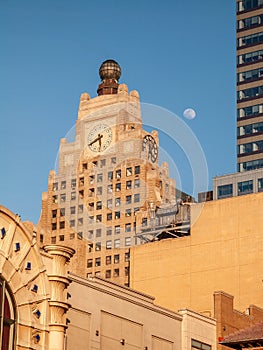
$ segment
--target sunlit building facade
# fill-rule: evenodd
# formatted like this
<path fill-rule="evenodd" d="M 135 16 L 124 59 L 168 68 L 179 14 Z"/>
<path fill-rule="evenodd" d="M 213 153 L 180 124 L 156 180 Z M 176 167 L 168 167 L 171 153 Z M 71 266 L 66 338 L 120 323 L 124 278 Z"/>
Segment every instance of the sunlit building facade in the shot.
<path fill-rule="evenodd" d="M 167 163 L 158 164 L 158 155 L 159 147 L 158 132 L 154 130 L 150 132 L 143 129 L 138 91 L 128 91 L 127 85 L 118 83 L 122 70 L 116 61 L 106 60 L 100 67 L 101 82 L 97 90 L 98 96 L 91 98 L 87 92 L 81 95 L 76 125 L 71 139 L 62 139 L 60 143 L 59 157 L 57 169 L 50 172 L 47 191 L 42 195 L 42 211 L 39 226 L 41 244 L 67 244 L 77 251 L 71 262 L 71 270 L 82 277 L 99 276 L 125 285 L 129 285 L 129 251 L 131 246 L 142 243 L 141 233 L 143 229 L 150 228 L 155 225 L 158 208 L 176 203 L 175 181 L 169 177 Z M 162 225 L 166 224 L 164 215 L 162 215 Z"/>
<path fill-rule="evenodd" d="M 241 172 L 263 168 L 263 24 L 263 0 L 237 0 L 237 26 L 236 30 L 237 42 L 237 138 L 237 170 Z"/>

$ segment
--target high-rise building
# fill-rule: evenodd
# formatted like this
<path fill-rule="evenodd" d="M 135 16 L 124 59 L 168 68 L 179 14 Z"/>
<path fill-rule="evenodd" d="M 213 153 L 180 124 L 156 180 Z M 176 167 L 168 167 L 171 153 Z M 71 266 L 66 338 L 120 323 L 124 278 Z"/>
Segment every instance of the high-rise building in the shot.
<path fill-rule="evenodd" d="M 156 214 L 159 208 L 170 204 L 176 206 L 175 181 L 169 178 L 167 163 L 158 164 L 158 132 L 154 130 L 150 132 L 143 130 L 138 91 L 128 92 L 128 87 L 118 82 L 121 75 L 121 69 L 118 63 L 112 60 L 106 60 L 99 69 L 101 83 L 98 88 L 98 96 L 92 99 L 88 93 L 81 94 L 74 140 L 61 139 L 60 145 L 58 167 L 57 171 L 52 170 L 49 177 L 48 190 L 42 197 L 42 212 L 39 224 L 41 233 L 40 237 L 43 244 L 61 244 L 73 247 L 76 251 L 71 266 L 71 271 L 85 277 L 95 275 L 128 285 L 129 277 L 129 246 L 142 243 L 156 226 Z M 166 214 L 163 210 L 159 218 L 162 224 L 167 226 Z M 170 208 L 168 214 L 168 221 L 172 217 Z"/>
<path fill-rule="evenodd" d="M 263 0 L 237 0 L 237 27 L 236 31 L 237 41 L 237 131 L 237 159 L 238 171 L 242 172 L 245 171 L 263 168 Z"/>

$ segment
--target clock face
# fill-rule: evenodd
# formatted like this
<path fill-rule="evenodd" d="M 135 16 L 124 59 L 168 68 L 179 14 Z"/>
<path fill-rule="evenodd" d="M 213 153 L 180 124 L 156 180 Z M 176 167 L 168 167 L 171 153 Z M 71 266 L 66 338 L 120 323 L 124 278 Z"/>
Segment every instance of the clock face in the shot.
<path fill-rule="evenodd" d="M 158 155 L 158 148 L 156 143 L 154 139 L 151 135 L 146 135 L 143 140 L 143 145 L 142 148 L 144 149 L 142 150 L 147 152 L 148 160 L 152 161 L 153 163 L 156 162 Z"/>
<path fill-rule="evenodd" d="M 89 132 L 87 140 L 88 147 L 89 147 L 91 151 L 96 152 L 102 152 L 107 148 L 108 148 L 111 143 L 112 139 L 112 132 L 111 128 L 104 124 L 98 124 Z"/>

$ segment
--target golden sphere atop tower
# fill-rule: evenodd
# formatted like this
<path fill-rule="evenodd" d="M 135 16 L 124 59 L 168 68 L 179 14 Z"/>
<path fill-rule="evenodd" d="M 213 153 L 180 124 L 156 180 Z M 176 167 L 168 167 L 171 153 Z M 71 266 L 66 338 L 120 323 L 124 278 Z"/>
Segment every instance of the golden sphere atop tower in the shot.
<path fill-rule="evenodd" d="M 114 79 L 117 83 L 121 75 L 121 69 L 120 65 L 114 60 L 110 59 L 105 61 L 101 64 L 99 71 L 99 74 L 102 81 L 104 81 L 108 79 Z"/>

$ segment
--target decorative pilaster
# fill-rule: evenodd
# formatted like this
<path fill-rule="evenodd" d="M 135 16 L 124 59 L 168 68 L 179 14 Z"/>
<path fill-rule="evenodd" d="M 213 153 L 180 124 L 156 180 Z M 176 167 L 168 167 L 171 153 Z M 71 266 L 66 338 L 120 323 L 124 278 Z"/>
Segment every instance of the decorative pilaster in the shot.
<path fill-rule="evenodd" d="M 66 264 L 75 253 L 74 249 L 67 247 L 56 245 L 44 246 L 44 250 L 48 253 L 53 257 L 52 271 L 49 271 L 48 276 L 50 283 L 50 293 L 51 295 L 49 303 L 50 315 L 50 320 L 49 327 L 50 331 L 49 336 L 49 350 L 64 350 L 64 341 L 65 331 L 67 327 L 65 315 L 70 305 L 67 302 L 66 295 L 65 291 L 68 286 L 70 282 L 67 277 Z"/>

